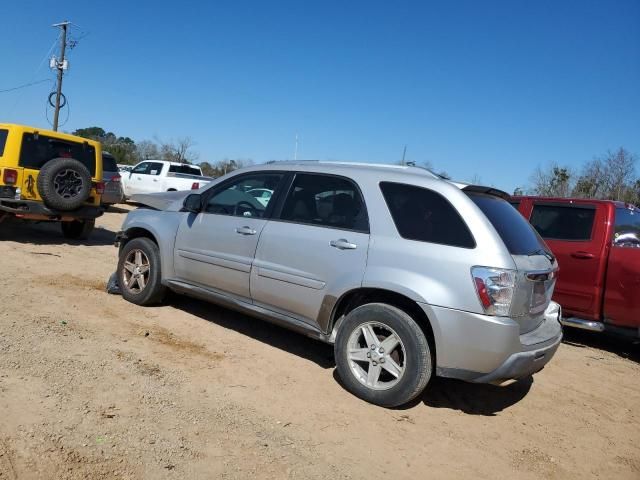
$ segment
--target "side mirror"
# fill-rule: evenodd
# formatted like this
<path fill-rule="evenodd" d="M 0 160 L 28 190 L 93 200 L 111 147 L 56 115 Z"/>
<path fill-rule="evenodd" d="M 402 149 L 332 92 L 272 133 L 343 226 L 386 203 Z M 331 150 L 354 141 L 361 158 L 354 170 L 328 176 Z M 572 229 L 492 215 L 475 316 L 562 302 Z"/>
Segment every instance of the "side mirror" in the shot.
<path fill-rule="evenodd" d="M 183 205 L 183 210 L 192 213 L 197 213 L 201 212 L 202 208 L 202 202 L 201 195 L 193 193 L 187 196 L 184 200 Z"/>
<path fill-rule="evenodd" d="M 619 247 L 640 247 L 640 235 L 635 232 L 623 232 L 621 233 L 616 233 L 613 244 Z"/>

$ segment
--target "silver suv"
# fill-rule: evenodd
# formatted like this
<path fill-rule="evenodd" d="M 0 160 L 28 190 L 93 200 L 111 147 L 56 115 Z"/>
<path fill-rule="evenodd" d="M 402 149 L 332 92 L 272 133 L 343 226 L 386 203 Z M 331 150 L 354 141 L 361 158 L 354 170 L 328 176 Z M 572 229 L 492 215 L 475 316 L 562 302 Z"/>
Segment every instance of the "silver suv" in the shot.
<path fill-rule="evenodd" d="M 389 407 L 406 403 L 421 393 L 433 375 L 493 384 L 524 377 L 539 371 L 552 358 L 562 338 L 559 306 L 550 301 L 558 268 L 554 257 L 529 223 L 503 198 L 508 196 L 496 189 L 452 183 L 421 168 L 321 162 L 278 162 L 237 171 L 220 178 L 196 193 L 178 192 L 136 196 L 132 200 L 146 206 L 129 213 L 117 238 L 120 251 L 117 275 L 125 299 L 141 306 L 161 302 L 167 289 L 233 308 L 333 344 L 338 373 L 347 389 L 369 402 Z"/>

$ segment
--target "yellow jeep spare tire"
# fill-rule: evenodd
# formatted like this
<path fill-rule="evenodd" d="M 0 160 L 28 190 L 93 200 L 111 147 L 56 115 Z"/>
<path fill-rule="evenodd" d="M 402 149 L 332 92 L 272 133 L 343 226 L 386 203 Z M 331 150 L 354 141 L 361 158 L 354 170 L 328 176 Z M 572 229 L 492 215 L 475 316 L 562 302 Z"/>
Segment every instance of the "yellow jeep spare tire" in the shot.
<path fill-rule="evenodd" d="M 78 209 L 89 197 L 91 189 L 91 175 L 87 167 L 77 160 L 70 158 L 56 158 L 47 162 L 40 170 L 37 180 L 37 185 L 40 196 L 47 207 L 58 210 L 67 211 Z"/>

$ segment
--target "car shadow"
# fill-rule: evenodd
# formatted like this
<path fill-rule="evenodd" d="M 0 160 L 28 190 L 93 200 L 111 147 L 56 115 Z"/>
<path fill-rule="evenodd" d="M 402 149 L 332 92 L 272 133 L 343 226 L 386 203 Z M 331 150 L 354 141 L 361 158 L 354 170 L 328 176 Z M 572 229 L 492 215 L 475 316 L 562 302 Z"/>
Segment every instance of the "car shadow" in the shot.
<path fill-rule="evenodd" d="M 0 224 L 0 241 L 11 241 L 24 244 L 41 245 L 77 245 L 98 246 L 113 245 L 115 240 L 115 232 L 101 227 L 96 227 L 88 240 L 73 240 L 65 239 L 61 232 L 60 226 L 58 222 L 42 222 L 22 221 L 14 219 L 7 219 Z"/>
<path fill-rule="evenodd" d="M 502 386 L 487 384 L 475 384 L 453 379 L 436 377 L 431 382 L 423 394 L 418 399 L 416 403 L 421 403 L 433 408 L 445 408 L 453 410 L 457 410 L 469 415 L 492 416 L 514 405 L 523 399 L 529 392 L 533 384 L 534 378 L 530 376 L 515 382 Z"/>
<path fill-rule="evenodd" d="M 166 303 L 184 312 L 201 318 L 292 354 L 306 359 L 325 369 L 335 369 L 335 363 L 332 346 L 262 320 L 219 306 L 200 300 L 175 294 L 169 294 Z M 421 404 L 434 408 L 446 408 L 472 415 L 493 416 L 499 412 L 517 403 L 527 395 L 533 383 L 533 376 L 505 386 L 474 384 L 451 379 L 434 377 L 423 394 L 413 401 L 397 409 L 400 410 L 413 408 Z M 336 369 L 332 373 L 336 381 L 344 388 Z"/>
<path fill-rule="evenodd" d="M 110 205 L 107 209 L 106 211 L 112 213 L 124 213 L 124 214 L 128 213 L 136 207 L 134 206 L 131 207 L 135 207 L 133 208 L 122 208 L 122 206 L 120 206 Z M 124 205 L 122 204 L 117 204 L 120 205 Z"/>
<path fill-rule="evenodd" d="M 189 314 L 195 315 L 207 321 L 247 336 L 266 344 L 313 362 L 322 368 L 326 369 L 335 368 L 332 346 L 262 320 L 222 307 L 203 301 L 175 294 L 171 294 L 168 299 L 168 304 Z"/>
<path fill-rule="evenodd" d="M 636 363 L 640 363 L 640 338 L 632 338 L 619 336 L 612 334 L 593 332 L 568 327 L 563 329 L 563 342 L 570 345 L 581 348 L 588 347 L 603 350 Z"/>

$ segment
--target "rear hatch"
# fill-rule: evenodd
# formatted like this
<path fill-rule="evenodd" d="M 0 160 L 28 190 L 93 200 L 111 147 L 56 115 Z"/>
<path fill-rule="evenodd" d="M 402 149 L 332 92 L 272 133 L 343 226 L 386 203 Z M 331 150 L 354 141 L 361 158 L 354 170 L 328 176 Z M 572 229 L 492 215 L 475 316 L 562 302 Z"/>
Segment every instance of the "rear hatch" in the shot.
<path fill-rule="evenodd" d="M 491 223 L 501 238 L 516 264 L 515 286 L 509 315 L 519 323 L 521 333 L 526 333 L 537 328 L 544 319 L 544 313 L 551 300 L 556 280 L 557 270 L 557 262 L 549 248 L 535 230 L 517 210 L 505 200 L 509 196 L 501 191 L 485 187 L 469 186 L 462 189 L 482 211 Z"/>

